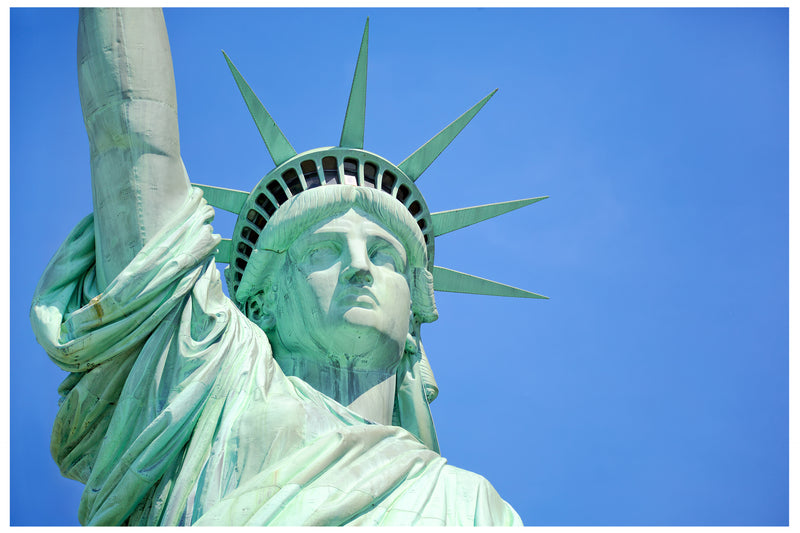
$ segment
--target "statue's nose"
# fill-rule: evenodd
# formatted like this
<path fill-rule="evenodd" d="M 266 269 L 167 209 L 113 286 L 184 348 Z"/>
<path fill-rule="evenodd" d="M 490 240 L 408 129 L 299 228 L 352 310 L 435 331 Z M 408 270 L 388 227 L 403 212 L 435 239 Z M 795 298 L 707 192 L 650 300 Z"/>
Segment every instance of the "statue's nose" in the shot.
<path fill-rule="evenodd" d="M 342 273 L 344 279 L 350 282 L 372 283 L 373 279 L 372 268 L 372 264 L 369 258 L 365 243 L 348 243 L 348 262 Z"/>

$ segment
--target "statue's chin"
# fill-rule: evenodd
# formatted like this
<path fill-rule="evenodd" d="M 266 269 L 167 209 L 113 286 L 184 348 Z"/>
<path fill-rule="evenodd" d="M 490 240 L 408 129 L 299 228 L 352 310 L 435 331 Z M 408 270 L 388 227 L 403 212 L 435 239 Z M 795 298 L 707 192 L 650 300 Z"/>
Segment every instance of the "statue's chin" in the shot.
<path fill-rule="evenodd" d="M 355 324 L 348 324 L 347 335 L 341 332 L 324 340 L 323 348 L 328 360 L 336 360 L 341 366 L 357 370 L 365 370 L 383 371 L 391 369 L 399 362 L 404 344 L 401 344 L 384 333 L 370 326 Z"/>
<path fill-rule="evenodd" d="M 388 336 L 371 325 L 364 324 L 363 316 L 354 316 L 355 322 L 347 321 L 332 331 L 312 333 L 290 344 L 285 344 L 275 351 L 276 358 L 284 371 L 288 370 L 287 364 L 298 369 L 306 369 L 300 373 L 309 371 L 315 366 L 349 370 L 357 372 L 393 372 L 401 358 L 405 340 L 401 342 Z M 277 348 L 275 340 L 272 347 Z"/>
<path fill-rule="evenodd" d="M 366 350 L 385 350 L 402 352 L 409 327 L 407 321 L 402 322 L 391 319 L 379 310 L 374 308 L 353 306 L 344 313 L 342 317 L 345 324 L 341 329 L 346 333 L 348 339 L 353 343 L 353 347 L 360 346 L 363 350 L 354 350 L 358 353 L 362 353 Z"/>
<path fill-rule="evenodd" d="M 268 332 L 276 358 L 285 372 L 289 365 L 296 367 L 299 373 L 310 370 L 310 366 L 318 365 L 361 372 L 393 372 L 402 356 L 408 331 L 408 319 L 390 315 L 370 301 L 358 302 L 334 307 L 323 317 L 313 314 L 305 315 L 300 320 L 291 321 L 284 315 L 285 320 L 277 324 L 275 329 Z"/>

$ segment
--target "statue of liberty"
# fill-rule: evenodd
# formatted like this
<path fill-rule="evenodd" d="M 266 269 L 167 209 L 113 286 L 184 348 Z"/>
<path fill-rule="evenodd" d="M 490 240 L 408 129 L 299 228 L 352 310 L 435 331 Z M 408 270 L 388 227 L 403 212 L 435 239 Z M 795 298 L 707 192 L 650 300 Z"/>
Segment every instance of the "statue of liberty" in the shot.
<path fill-rule="evenodd" d="M 435 237 L 542 199 L 534 198 L 431 214 L 414 182 L 491 97 L 491 93 L 398 165 L 363 149 L 368 27 L 364 32 L 339 145 L 297 153 L 226 55 L 229 67 L 276 166 L 249 193 L 190 183 L 180 156 L 175 90 L 167 34 L 160 9 L 81 9 L 78 38 L 78 68 L 81 104 L 90 144 L 94 212 L 77 225 L 46 268 L 35 294 L 30 317 L 38 339 L 56 365 L 70 373 L 59 389 L 61 400 L 50 448 L 63 474 L 85 484 L 78 517 L 86 525 L 522 525 L 518 516 L 483 477 L 451 466 L 441 457 L 428 403 L 439 393 L 421 342 L 420 325 L 437 319 L 434 290 L 542 298 L 536 294 L 433 265 Z M 212 232 L 213 206 L 239 214 L 232 239 L 222 239 Z M 224 275 L 230 297 L 224 294 L 216 262 L 229 263 Z"/>

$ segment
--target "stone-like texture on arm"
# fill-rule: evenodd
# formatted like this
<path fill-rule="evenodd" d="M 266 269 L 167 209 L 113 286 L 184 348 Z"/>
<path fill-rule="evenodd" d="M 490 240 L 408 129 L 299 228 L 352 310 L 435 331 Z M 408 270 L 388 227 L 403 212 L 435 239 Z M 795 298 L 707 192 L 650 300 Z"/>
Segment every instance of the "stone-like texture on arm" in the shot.
<path fill-rule="evenodd" d="M 82 108 L 91 150 L 91 166 L 98 268 L 98 284 L 101 291 L 124 268 L 142 247 L 186 201 L 190 187 L 180 156 L 175 88 L 171 56 L 163 15 L 160 9 L 81 9 L 78 36 L 78 76 Z"/>

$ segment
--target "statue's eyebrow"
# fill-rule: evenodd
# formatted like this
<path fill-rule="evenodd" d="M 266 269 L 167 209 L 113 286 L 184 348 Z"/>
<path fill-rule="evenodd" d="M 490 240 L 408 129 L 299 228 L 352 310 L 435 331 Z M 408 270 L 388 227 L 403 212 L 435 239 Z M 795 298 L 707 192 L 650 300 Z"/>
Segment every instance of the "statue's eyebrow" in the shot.
<path fill-rule="evenodd" d="M 323 231 L 321 232 L 315 232 L 308 234 L 306 234 L 296 239 L 289 247 L 290 256 L 301 252 L 309 247 L 324 241 L 342 241 L 342 233 L 335 231 Z"/>
<path fill-rule="evenodd" d="M 336 231 L 318 231 L 302 236 L 303 241 L 312 242 L 323 240 L 333 240 L 337 238 L 341 238 L 344 232 Z M 293 242 L 296 242 L 300 241 L 300 237 Z"/>
<path fill-rule="evenodd" d="M 367 236 L 371 239 L 378 240 L 386 244 L 399 253 L 400 256 L 404 263 L 407 263 L 408 261 L 407 253 L 405 247 L 401 241 L 392 235 L 390 233 L 391 240 L 386 238 L 384 234 L 376 232 L 368 231 Z"/>

